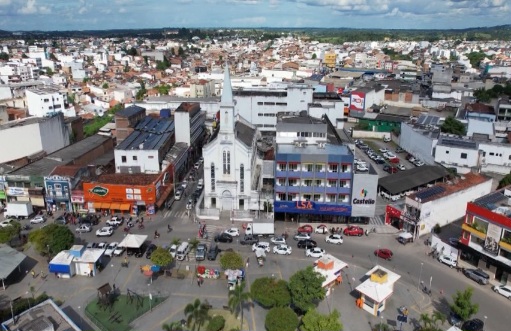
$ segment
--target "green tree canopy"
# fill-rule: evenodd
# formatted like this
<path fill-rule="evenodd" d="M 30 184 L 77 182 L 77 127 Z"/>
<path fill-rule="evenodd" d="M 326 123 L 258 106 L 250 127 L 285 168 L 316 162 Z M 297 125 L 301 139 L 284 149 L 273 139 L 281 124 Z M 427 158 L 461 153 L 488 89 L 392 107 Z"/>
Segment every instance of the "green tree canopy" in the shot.
<path fill-rule="evenodd" d="M 108 89 L 109 88 L 109 84 L 105 82 L 102 86 L 103 89 Z"/>
<path fill-rule="evenodd" d="M 289 291 L 287 282 L 284 280 L 277 280 L 273 278 L 267 277 L 257 278 L 257 279 L 253 281 L 250 291 L 253 299 L 263 307 L 267 309 L 275 307 L 281 307 L 288 306 L 291 302 L 291 296 Z"/>
<path fill-rule="evenodd" d="M 15 237 L 19 235 L 21 229 L 21 225 L 20 223 L 16 221 L 12 221 L 10 226 L 0 227 L 0 243 L 6 243 L 8 242 Z"/>
<path fill-rule="evenodd" d="M 166 84 L 162 85 L 159 85 L 157 88 L 159 94 L 164 95 L 168 95 L 171 88 L 171 86 Z"/>
<path fill-rule="evenodd" d="M 291 294 L 292 304 L 298 309 L 304 312 L 308 311 L 310 309 L 314 308 L 317 302 L 325 298 L 326 291 L 322 286 L 325 277 L 315 271 L 311 265 L 305 269 L 296 272 L 289 280 L 289 289 Z"/>
<path fill-rule="evenodd" d="M 151 255 L 151 262 L 158 266 L 165 267 L 169 265 L 173 260 L 172 256 L 168 250 L 161 247 L 158 247 Z"/>
<path fill-rule="evenodd" d="M 187 319 L 187 323 L 189 327 L 193 323 L 192 330 L 200 330 L 200 328 L 205 322 L 209 320 L 209 316 L 208 314 L 209 310 L 209 306 L 207 303 L 203 303 L 197 298 L 193 303 L 189 303 L 185 308 L 184 312 Z"/>
<path fill-rule="evenodd" d="M 217 315 L 212 318 L 211 319 L 208 324 L 206 330 L 209 331 L 220 331 L 224 329 L 225 325 L 225 321 L 224 317 L 220 315 Z"/>
<path fill-rule="evenodd" d="M 457 120 L 452 116 L 448 116 L 445 120 L 443 124 L 441 126 L 441 132 L 445 133 L 449 133 L 457 135 L 464 136 L 466 133 L 466 128 L 463 123 Z"/>
<path fill-rule="evenodd" d="M 499 181 L 498 188 L 499 189 L 509 185 L 511 185 L 511 173 L 509 173 Z"/>
<path fill-rule="evenodd" d="M 318 313 L 316 309 L 309 309 L 302 319 L 302 324 L 300 327 L 300 331 L 318 331 L 331 330 L 342 331 L 343 327 L 342 323 L 340 321 L 340 314 L 337 310 L 333 310 L 329 315 L 325 315 Z"/>
<path fill-rule="evenodd" d="M 55 254 L 63 250 L 68 250 L 73 245 L 75 237 L 72 231 L 67 227 L 63 225 L 55 224 L 50 224 L 46 226 L 29 232 L 29 241 L 33 243 L 37 251 L 42 254 Z"/>
<path fill-rule="evenodd" d="M 274 307 L 268 311 L 265 321 L 265 326 L 267 331 L 295 331 L 298 326 L 299 322 L 298 316 L 296 314 L 291 308 L 287 307 Z"/>
<path fill-rule="evenodd" d="M 237 269 L 241 269 L 244 265 L 242 256 L 238 253 L 233 251 L 226 251 L 221 254 L 220 259 L 220 265 L 224 270 L 231 269 L 235 270 Z"/>
<path fill-rule="evenodd" d="M 451 310 L 455 313 L 464 321 L 469 320 L 471 316 L 477 313 L 479 309 L 479 304 L 472 303 L 473 287 L 469 287 L 462 291 L 457 291 L 455 295 L 453 295 L 453 302 L 450 306 Z"/>
<path fill-rule="evenodd" d="M 165 324 L 162 325 L 162 330 L 165 331 L 183 331 L 183 329 L 182 325 L 180 321 L 177 321 L 173 322 Z"/>
<path fill-rule="evenodd" d="M 8 61 L 9 59 L 9 54 L 4 52 L 0 52 L 0 60 Z"/>

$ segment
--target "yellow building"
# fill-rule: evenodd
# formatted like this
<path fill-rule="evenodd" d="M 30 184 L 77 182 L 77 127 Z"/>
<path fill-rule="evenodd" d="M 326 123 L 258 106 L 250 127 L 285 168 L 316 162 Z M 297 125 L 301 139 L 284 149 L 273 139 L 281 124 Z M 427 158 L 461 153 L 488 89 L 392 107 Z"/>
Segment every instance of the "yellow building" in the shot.
<path fill-rule="evenodd" d="M 336 64 L 336 60 L 337 56 L 338 55 L 333 52 L 329 52 L 324 54 L 324 65 L 328 67 L 329 68 L 335 68 Z"/>

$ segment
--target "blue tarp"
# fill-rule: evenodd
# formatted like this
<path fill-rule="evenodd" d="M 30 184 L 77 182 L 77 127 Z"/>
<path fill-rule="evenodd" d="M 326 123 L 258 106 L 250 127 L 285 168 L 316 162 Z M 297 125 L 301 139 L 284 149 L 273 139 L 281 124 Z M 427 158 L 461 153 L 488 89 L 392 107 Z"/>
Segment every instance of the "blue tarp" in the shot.
<path fill-rule="evenodd" d="M 52 273 L 61 273 L 70 274 L 70 270 L 71 266 L 69 265 L 55 264 L 51 264 L 50 262 L 49 267 L 49 272 Z"/>

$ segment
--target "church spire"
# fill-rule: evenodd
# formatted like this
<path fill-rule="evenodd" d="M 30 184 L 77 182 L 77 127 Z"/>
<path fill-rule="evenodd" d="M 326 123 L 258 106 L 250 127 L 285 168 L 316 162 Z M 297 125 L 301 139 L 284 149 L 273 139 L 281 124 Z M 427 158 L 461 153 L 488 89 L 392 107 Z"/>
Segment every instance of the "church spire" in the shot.
<path fill-rule="evenodd" d="M 226 62 L 224 72 L 223 88 L 221 98 L 221 104 L 225 106 L 233 106 L 234 104 L 233 99 L 233 95 L 230 76 L 229 70 L 229 66 Z"/>

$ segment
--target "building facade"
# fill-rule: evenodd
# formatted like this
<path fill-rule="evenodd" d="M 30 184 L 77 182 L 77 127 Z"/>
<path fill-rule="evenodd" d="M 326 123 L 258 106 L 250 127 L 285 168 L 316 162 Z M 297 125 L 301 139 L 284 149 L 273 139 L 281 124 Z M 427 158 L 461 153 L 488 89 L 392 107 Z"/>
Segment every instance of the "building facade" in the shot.
<path fill-rule="evenodd" d="M 57 208 L 61 210 L 77 212 L 82 207 L 73 202 L 73 196 L 72 192 L 83 177 L 89 176 L 89 171 L 87 167 L 83 166 L 59 166 L 54 169 L 50 175 L 44 177 L 45 197 L 46 206 L 47 210 L 55 211 Z"/>
<path fill-rule="evenodd" d="M 133 105 L 115 113 L 115 134 L 118 145 L 134 131 L 134 127 L 138 124 L 137 123 L 146 117 L 146 109 L 138 106 Z"/>
<path fill-rule="evenodd" d="M 187 144 L 192 150 L 193 154 L 202 150 L 202 145 L 205 134 L 205 121 L 206 117 L 205 112 L 202 111 L 199 103 L 182 103 L 174 112 L 174 120 L 176 128 L 176 136 L 175 138 L 176 142 L 182 142 Z"/>
<path fill-rule="evenodd" d="M 65 112 L 65 106 L 67 95 L 67 93 L 61 92 L 60 89 L 51 87 L 41 87 L 34 89 L 26 90 L 27 107 L 30 115 L 37 117 L 43 117 L 49 114 L 57 112 Z"/>

